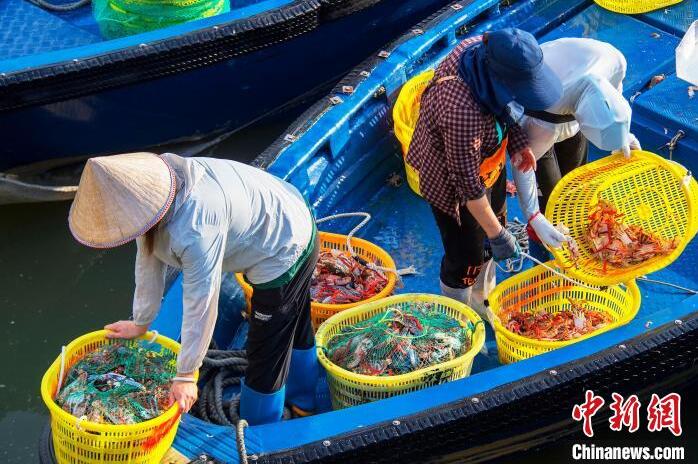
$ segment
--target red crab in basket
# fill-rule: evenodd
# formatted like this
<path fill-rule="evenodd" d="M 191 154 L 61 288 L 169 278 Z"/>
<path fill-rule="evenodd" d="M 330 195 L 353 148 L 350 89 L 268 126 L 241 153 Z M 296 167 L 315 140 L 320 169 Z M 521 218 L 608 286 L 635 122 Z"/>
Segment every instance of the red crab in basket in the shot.
<path fill-rule="evenodd" d="M 522 311 L 514 310 L 507 313 L 503 321 L 507 329 L 516 334 L 529 338 L 546 341 L 565 341 L 574 339 L 600 329 L 612 322 L 612 318 L 603 312 L 586 307 L 586 302 L 569 298 L 571 308 L 555 312 L 539 311 Z"/>
<path fill-rule="evenodd" d="M 353 303 L 373 297 L 385 288 L 388 282 L 387 277 L 379 270 L 372 267 L 358 256 L 353 257 L 348 253 L 335 250 L 321 252 L 311 281 L 311 296 L 313 301 L 328 304 L 342 304 Z"/>
<path fill-rule="evenodd" d="M 586 239 L 594 257 L 603 263 L 603 270 L 606 271 L 609 264 L 615 267 L 626 267 L 644 262 L 655 257 L 671 253 L 677 246 L 677 239 L 666 239 L 647 231 L 636 225 L 626 224 L 623 215 L 610 203 L 601 199 L 598 204 L 592 209 L 588 217 L 589 221 L 589 226 L 586 233 Z"/>

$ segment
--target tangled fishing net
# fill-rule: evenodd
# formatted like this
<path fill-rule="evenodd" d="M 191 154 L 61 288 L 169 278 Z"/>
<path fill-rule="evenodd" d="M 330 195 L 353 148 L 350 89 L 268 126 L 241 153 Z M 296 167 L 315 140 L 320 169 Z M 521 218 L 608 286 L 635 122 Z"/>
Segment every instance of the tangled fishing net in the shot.
<path fill-rule="evenodd" d="M 141 346 L 119 342 L 115 342 L 103 346 L 87 354 L 67 372 L 63 385 L 56 398 L 57 404 L 64 410 L 77 417 L 83 417 L 92 422 L 114 424 L 133 424 L 157 417 L 169 407 L 170 379 L 176 375 L 176 355 L 166 350 L 160 353 L 149 350 Z"/>
<path fill-rule="evenodd" d="M 311 297 L 314 302 L 329 304 L 340 304 L 353 303 L 373 297 L 384 289 L 388 283 L 387 277 L 380 271 L 369 266 L 367 262 L 357 256 L 352 257 L 349 253 L 336 250 L 321 251 L 311 282 Z"/>
<path fill-rule="evenodd" d="M 516 334 L 529 338 L 546 341 L 565 341 L 577 338 L 600 329 L 614 321 L 606 313 L 585 307 L 586 302 L 568 298 L 571 308 L 555 312 L 539 311 L 525 311 L 513 310 L 504 315 L 503 322 L 506 328 Z"/>
<path fill-rule="evenodd" d="M 162 28 L 198 19 L 214 16 L 230 10 L 230 0 L 93 0 L 93 14 L 103 36 L 108 39 L 116 38 L 153 30 Z"/>
<path fill-rule="evenodd" d="M 624 223 L 622 214 L 609 202 L 600 199 L 598 204 L 593 208 L 589 215 L 590 224 L 586 234 L 586 239 L 595 258 L 602 262 L 605 270 L 608 264 L 617 267 L 626 267 L 641 263 L 657 256 L 669 254 L 676 248 L 678 243 L 676 239 L 665 239 L 655 234 L 645 231 L 641 227 Z"/>
<path fill-rule="evenodd" d="M 449 361 L 466 353 L 470 348 L 475 327 L 470 321 L 465 324 L 437 309 L 433 303 L 413 303 L 406 307 L 392 307 L 366 320 L 344 327 L 328 340 L 325 349 L 326 356 L 335 364 L 354 373 L 375 376 L 391 376 L 405 374 L 424 368 Z"/>

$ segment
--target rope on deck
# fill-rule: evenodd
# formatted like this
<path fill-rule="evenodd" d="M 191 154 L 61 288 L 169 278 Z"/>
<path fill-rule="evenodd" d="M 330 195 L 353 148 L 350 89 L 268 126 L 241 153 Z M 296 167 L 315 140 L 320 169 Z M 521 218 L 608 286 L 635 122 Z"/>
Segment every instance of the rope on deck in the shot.
<path fill-rule="evenodd" d="M 240 463 L 243 464 L 248 464 L 248 459 L 246 447 L 244 439 L 244 431 L 248 424 L 246 420 L 242 419 L 238 421 L 236 428 L 236 440 Z"/>
<path fill-rule="evenodd" d="M 336 219 L 352 217 L 364 217 L 364 219 L 347 234 L 347 247 L 348 251 L 352 257 L 357 256 L 351 244 L 351 238 L 363 227 L 371 220 L 372 216 L 366 212 L 349 212 L 347 213 L 340 213 L 324 217 L 316 220 L 317 225 L 318 224 Z M 367 263 L 367 267 L 372 269 L 396 274 L 399 286 L 402 287 L 403 283 L 401 277 L 404 275 L 412 275 L 417 274 L 417 270 L 413 265 L 400 269 L 380 266 L 374 263 Z"/>

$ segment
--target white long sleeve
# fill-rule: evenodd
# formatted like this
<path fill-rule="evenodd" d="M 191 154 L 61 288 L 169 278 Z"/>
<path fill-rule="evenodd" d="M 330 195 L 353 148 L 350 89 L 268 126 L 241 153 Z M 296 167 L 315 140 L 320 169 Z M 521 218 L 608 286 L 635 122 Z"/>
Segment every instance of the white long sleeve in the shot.
<path fill-rule="evenodd" d="M 139 236 L 136 240 L 137 246 L 137 252 L 135 264 L 135 289 L 133 303 L 133 320 L 138 325 L 149 325 L 156 317 L 160 307 L 164 292 L 166 273 L 166 264 L 161 261 L 152 253 L 146 253 L 144 249 L 144 238 Z"/>
<path fill-rule="evenodd" d="M 202 227 L 201 235 L 193 233 L 187 238 L 187 243 L 183 245 L 180 256 L 183 275 L 183 314 L 181 336 L 181 350 L 178 357 L 177 364 L 179 374 L 190 374 L 200 367 L 211 340 L 216 322 L 221 281 L 223 259 L 225 255 L 226 235 L 214 226 Z"/>
<path fill-rule="evenodd" d="M 517 188 L 517 194 L 521 208 L 525 217 L 524 218 L 525 223 L 539 210 L 538 189 L 534 170 L 531 170 L 525 173 L 514 167 L 513 170 L 512 175 Z"/>

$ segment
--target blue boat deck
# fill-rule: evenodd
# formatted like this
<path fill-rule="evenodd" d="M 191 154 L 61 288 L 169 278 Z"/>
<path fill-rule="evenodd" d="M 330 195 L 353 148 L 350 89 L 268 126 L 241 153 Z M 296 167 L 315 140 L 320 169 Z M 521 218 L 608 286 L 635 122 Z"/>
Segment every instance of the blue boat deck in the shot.
<path fill-rule="evenodd" d="M 49 12 L 25 0 L 5 0 L 0 7 L 0 61 L 9 59 L 81 46 L 96 43 L 102 41 L 96 23 L 92 19 L 90 6 L 86 6 L 74 12 L 61 15 Z"/>
<path fill-rule="evenodd" d="M 291 181 L 309 196 L 319 218 L 336 212 L 367 211 L 374 218 L 358 235 L 379 244 L 393 256 L 398 267 L 413 265 L 420 274 L 405 277 L 402 292 L 438 293 L 438 269 L 442 252 L 440 238 L 428 205 L 404 184 L 396 188 L 385 181 L 392 172 L 403 173 L 401 151 L 390 129 L 389 102 L 372 96 L 382 85 L 389 94 L 414 73 L 432 65 L 449 50 L 433 52 L 429 41 L 439 42 L 426 33 L 424 37 L 405 42 L 340 104 L 331 109 L 271 163 L 270 171 Z M 469 34 L 507 25 L 525 25 L 545 41 L 560 37 L 589 37 L 610 42 L 625 54 L 629 67 L 624 89 L 627 97 L 635 96 L 633 130 L 647 150 L 656 152 L 680 128 L 688 135 L 673 152 L 674 159 L 698 173 L 698 98 L 689 99 L 686 84 L 674 77 L 674 49 L 698 10 L 698 2 L 689 0 L 669 10 L 631 17 L 611 13 L 584 1 L 551 0 L 540 2 L 524 2 L 520 8 L 485 19 L 469 30 Z M 354 431 L 360 428 L 416 413 L 492 389 L 614 346 L 697 310 L 698 298 L 671 288 L 640 281 L 643 301 L 637 317 L 628 325 L 556 351 L 507 366 L 498 364 L 493 333 L 488 326 L 487 339 L 488 354 L 477 356 L 472 377 L 405 395 L 340 411 L 334 411 L 292 421 L 249 428 L 245 436 L 248 453 L 266 453 L 289 449 Z M 238 462 L 232 429 L 209 425 L 191 417 L 185 417 L 174 446 L 189 456 L 206 453 L 224 462 Z M 242 347 L 246 328 L 239 315 L 244 301 L 231 276 L 225 277 L 221 317 L 215 336 L 221 346 Z M 650 277 L 698 289 L 698 242 L 693 241 L 675 263 Z M 180 297 L 175 290 L 169 294 L 156 325 L 160 331 L 176 336 Z M 458 20 L 433 33 L 453 37 L 449 33 L 479 14 L 472 3 Z M 346 233 L 353 224 L 346 219 L 328 224 L 324 230 Z M 509 220 L 522 216 L 515 198 L 508 199 Z M 649 90 L 645 86 L 657 74 L 667 74 L 666 81 Z M 568 11 L 574 11 L 573 17 L 558 19 Z M 321 399 L 327 397 L 319 381 Z M 498 271 L 498 282 L 507 277 Z"/>
<path fill-rule="evenodd" d="M 67 56 L 78 57 L 82 55 L 76 48 L 99 43 L 105 41 L 93 16 L 92 6 L 88 4 L 70 11 L 49 11 L 27 0 L 4 0 L 0 5 L 0 71 L 14 70 L 13 59 L 25 57 L 29 60 L 18 61 L 24 66 L 32 63 L 31 57 L 58 51 L 69 51 Z M 231 0 L 231 11 L 220 15 L 219 20 L 230 21 L 251 16 L 289 4 L 293 0 Z M 138 34 L 140 38 L 126 39 L 122 41 L 117 40 L 117 44 L 139 44 L 138 40 L 146 42 L 153 39 L 167 37 L 170 33 L 175 34 L 197 28 L 196 22 L 206 26 L 212 19 L 196 20 L 184 28 L 177 26 L 165 28 L 158 32 Z M 62 5 L 74 3 L 74 0 L 49 0 L 51 4 Z M 59 58 L 64 55 L 53 55 Z"/>

